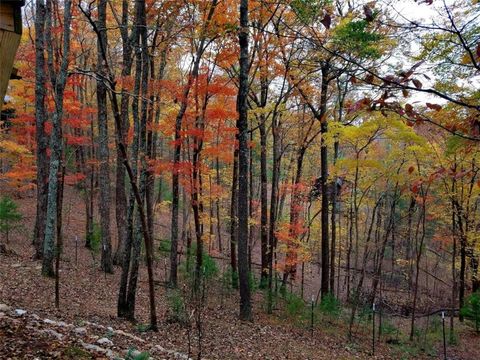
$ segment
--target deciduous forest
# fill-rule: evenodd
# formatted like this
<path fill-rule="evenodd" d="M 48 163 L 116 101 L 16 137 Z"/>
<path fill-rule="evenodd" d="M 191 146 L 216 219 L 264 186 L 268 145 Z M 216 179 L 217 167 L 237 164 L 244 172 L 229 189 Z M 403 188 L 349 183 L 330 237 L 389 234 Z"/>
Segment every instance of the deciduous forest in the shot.
<path fill-rule="evenodd" d="M 476 0 L 32 0 L 0 0 L 0 337 L 0 359 L 480 359 L 480 343 L 480 137 L 480 3 Z"/>

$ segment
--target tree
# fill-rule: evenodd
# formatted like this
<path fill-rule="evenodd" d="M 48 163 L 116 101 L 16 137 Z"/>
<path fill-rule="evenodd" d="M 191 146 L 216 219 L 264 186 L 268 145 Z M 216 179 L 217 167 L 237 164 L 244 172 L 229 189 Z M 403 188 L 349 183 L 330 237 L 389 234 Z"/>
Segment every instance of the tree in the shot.
<path fill-rule="evenodd" d="M 54 272 L 53 267 L 53 261 L 55 253 L 55 239 L 57 216 L 57 197 L 59 181 L 59 172 L 62 167 L 63 139 L 62 132 L 62 120 L 64 113 L 63 105 L 65 88 L 67 80 L 69 59 L 71 22 L 72 15 L 71 10 L 71 1 L 67 0 L 65 4 L 63 24 L 63 38 L 61 62 L 58 71 L 55 69 L 52 33 L 53 6 L 51 0 L 47 2 L 46 21 L 46 31 L 45 35 L 48 57 L 47 65 L 50 77 L 50 81 L 54 90 L 55 108 L 52 119 L 53 130 L 50 139 L 50 146 L 51 152 L 49 169 L 48 188 L 48 200 L 46 216 L 46 226 L 43 250 L 42 275 L 53 276 Z"/>
<path fill-rule="evenodd" d="M 248 146 L 248 111 L 247 107 L 248 85 L 248 31 L 249 27 L 248 20 L 248 0 L 240 0 L 240 27 L 239 34 L 240 56 L 239 87 L 237 101 L 237 109 L 239 114 L 238 123 L 237 121 L 239 143 L 238 148 L 239 157 L 238 164 L 239 168 L 238 224 L 238 260 L 239 276 L 240 298 L 240 319 L 252 321 L 251 298 L 248 271 L 248 203 L 248 169 L 249 164 L 248 157 L 249 153 Z"/>
<path fill-rule="evenodd" d="M 9 241 L 9 233 L 15 228 L 17 223 L 22 219 L 22 215 L 18 210 L 18 206 L 13 200 L 5 196 L 0 199 L 0 232 L 4 234 L 5 241 L 8 245 Z"/>
<path fill-rule="evenodd" d="M 41 0 L 36 2 L 35 19 L 35 109 L 36 139 L 37 149 L 36 153 L 37 167 L 37 200 L 36 217 L 33 238 L 33 242 L 35 246 L 35 258 L 41 259 L 43 255 L 43 245 L 45 233 L 46 219 L 46 214 L 48 195 L 48 160 L 47 153 L 48 137 L 45 131 L 45 124 L 47 119 L 47 115 L 45 107 L 46 89 L 45 45 L 45 2 Z"/>
<path fill-rule="evenodd" d="M 466 304 L 462 307 L 460 311 L 461 315 L 473 321 L 475 325 L 476 334 L 480 333 L 480 294 L 477 292 L 470 295 L 467 299 Z"/>
<path fill-rule="evenodd" d="M 113 264 L 110 225 L 110 171 L 109 160 L 108 137 L 107 98 L 107 92 L 106 85 L 103 79 L 106 75 L 105 66 L 100 49 L 106 47 L 107 41 L 106 16 L 107 0 L 98 0 L 98 15 L 97 26 L 100 32 L 98 39 L 97 50 L 97 64 L 98 68 L 97 93 L 98 117 L 98 138 L 99 150 L 98 152 L 100 164 L 99 175 L 99 181 L 101 201 L 98 202 L 99 206 L 101 230 L 102 234 L 101 265 L 102 270 L 107 273 L 113 273 Z"/>

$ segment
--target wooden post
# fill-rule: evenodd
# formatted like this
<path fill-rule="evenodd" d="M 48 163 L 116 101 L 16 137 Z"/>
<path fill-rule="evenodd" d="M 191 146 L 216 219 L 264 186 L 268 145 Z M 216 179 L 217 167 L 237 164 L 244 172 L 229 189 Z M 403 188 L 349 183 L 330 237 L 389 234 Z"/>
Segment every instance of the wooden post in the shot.
<path fill-rule="evenodd" d="M 443 310 L 441 314 L 442 320 L 442 324 L 443 340 L 443 344 L 444 360 L 447 360 L 446 347 L 446 342 L 445 325 L 445 313 Z"/>
<path fill-rule="evenodd" d="M 311 300 L 311 334 L 313 337 L 314 325 L 314 306 L 315 300 L 314 295 L 312 295 Z"/>
<path fill-rule="evenodd" d="M 375 309 L 375 303 L 373 303 L 372 310 L 372 330 L 373 331 L 372 338 L 372 354 L 375 355 Z"/>

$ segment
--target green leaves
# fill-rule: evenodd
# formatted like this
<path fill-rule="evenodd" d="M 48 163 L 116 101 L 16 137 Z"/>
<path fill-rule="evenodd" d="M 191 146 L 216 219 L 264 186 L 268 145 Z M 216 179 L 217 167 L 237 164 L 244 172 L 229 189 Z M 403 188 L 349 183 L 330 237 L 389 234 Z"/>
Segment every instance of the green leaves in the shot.
<path fill-rule="evenodd" d="M 17 204 L 10 198 L 5 196 L 0 199 L 0 231 L 5 234 L 8 243 L 8 232 L 14 228 L 17 222 L 18 222 L 22 219 L 22 215 L 18 210 Z"/>
<path fill-rule="evenodd" d="M 352 20 L 350 21 L 339 24 L 335 30 L 334 37 L 334 42 L 346 51 L 351 52 L 358 56 L 375 59 L 380 57 L 381 53 L 375 43 L 379 41 L 383 38 L 381 34 L 375 32 L 368 29 L 369 21 L 365 20 Z"/>
<path fill-rule="evenodd" d="M 310 23 L 315 20 L 327 5 L 331 4 L 333 2 L 330 0 L 293 0 L 290 4 L 293 10 L 296 14 L 299 19 L 305 24 Z M 327 28 L 329 28 L 331 23 L 331 18 L 328 12 L 320 22 Z"/>
<path fill-rule="evenodd" d="M 480 292 L 477 292 L 470 295 L 467 299 L 466 303 L 462 309 L 460 310 L 460 314 L 468 319 L 473 321 L 475 325 L 476 332 L 479 333 L 480 331 Z"/>

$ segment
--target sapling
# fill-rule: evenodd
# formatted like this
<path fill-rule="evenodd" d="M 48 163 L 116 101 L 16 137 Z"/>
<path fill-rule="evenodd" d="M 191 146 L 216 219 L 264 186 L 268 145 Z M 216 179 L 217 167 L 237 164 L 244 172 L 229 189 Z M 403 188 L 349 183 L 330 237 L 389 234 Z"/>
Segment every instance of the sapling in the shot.
<path fill-rule="evenodd" d="M 18 210 L 18 206 L 13 200 L 6 196 L 5 196 L 0 199 L 0 232 L 2 232 L 4 237 L 7 244 L 9 243 L 9 233 L 16 227 L 18 222 L 22 219 L 22 215 Z"/>

